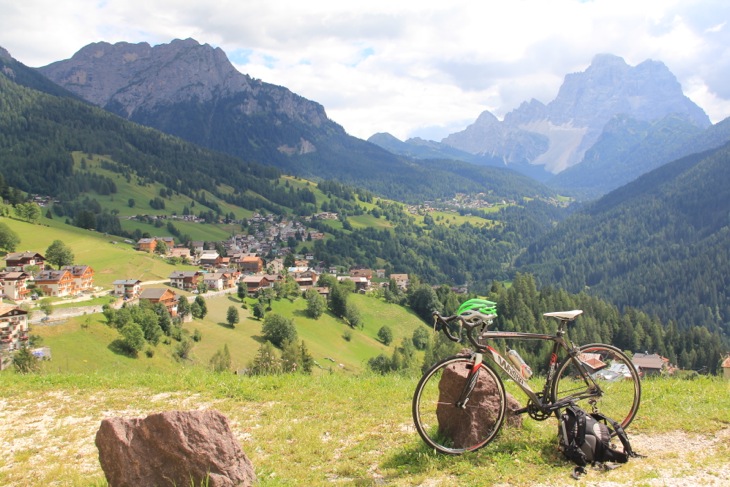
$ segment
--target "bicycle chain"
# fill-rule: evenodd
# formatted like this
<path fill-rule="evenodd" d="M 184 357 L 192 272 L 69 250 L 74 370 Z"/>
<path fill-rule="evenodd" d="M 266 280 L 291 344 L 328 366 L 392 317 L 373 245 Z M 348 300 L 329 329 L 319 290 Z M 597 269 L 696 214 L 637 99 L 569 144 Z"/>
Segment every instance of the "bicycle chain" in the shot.
<path fill-rule="evenodd" d="M 539 421 L 543 421 L 549 418 L 552 413 L 544 411 L 530 399 L 527 405 L 527 412 L 530 417 L 535 420 Z M 537 393 L 538 399 L 542 402 L 543 393 Z"/>

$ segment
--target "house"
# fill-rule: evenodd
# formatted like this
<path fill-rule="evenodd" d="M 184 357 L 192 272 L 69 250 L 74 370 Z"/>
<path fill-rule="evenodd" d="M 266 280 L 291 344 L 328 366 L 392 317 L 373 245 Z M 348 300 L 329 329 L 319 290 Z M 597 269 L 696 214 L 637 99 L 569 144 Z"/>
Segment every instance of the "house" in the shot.
<path fill-rule="evenodd" d="M 168 254 L 170 257 L 183 259 L 184 260 L 192 260 L 192 255 L 190 249 L 186 247 L 174 247 L 169 250 Z"/>
<path fill-rule="evenodd" d="M 723 370 L 723 375 L 724 379 L 729 380 L 730 380 L 730 356 L 729 356 L 722 362 L 721 366 Z"/>
<path fill-rule="evenodd" d="M 408 274 L 390 274 L 390 279 L 394 281 L 395 281 L 396 286 L 400 289 L 405 289 L 408 287 L 409 283 L 409 279 Z"/>
<path fill-rule="evenodd" d="M 303 270 L 298 268 L 291 268 L 296 270 L 290 273 L 299 286 L 302 291 L 306 290 L 316 285 L 319 275 L 313 270 L 308 268 Z"/>
<path fill-rule="evenodd" d="M 209 290 L 219 291 L 224 289 L 227 281 L 227 277 L 221 272 L 212 272 L 203 274 L 203 281 Z"/>
<path fill-rule="evenodd" d="M 145 300 L 153 304 L 159 303 L 164 305 L 172 317 L 177 316 L 177 312 L 178 298 L 175 292 L 166 288 L 148 288 L 141 291 L 139 297 L 140 301 Z"/>
<path fill-rule="evenodd" d="M 633 356 L 632 361 L 642 377 L 653 375 L 659 375 L 666 370 L 669 361 L 657 354 L 639 353 L 635 353 Z"/>
<path fill-rule="evenodd" d="M 350 277 L 365 277 L 368 281 L 372 280 L 373 275 L 373 271 L 370 269 L 360 268 L 356 268 L 358 269 L 351 269 L 349 272 Z"/>
<path fill-rule="evenodd" d="M 198 262 L 200 266 L 207 267 L 215 267 L 219 265 L 221 261 L 221 256 L 215 251 L 206 251 L 200 255 Z"/>
<path fill-rule="evenodd" d="M 10 271 L 8 272 L 0 272 L 0 284 L 6 297 L 14 301 L 21 301 L 28 298 L 31 291 L 27 289 L 27 283 L 31 276 L 25 272 L 19 271 Z"/>
<path fill-rule="evenodd" d="M 141 238 L 137 243 L 137 248 L 139 251 L 143 251 L 151 253 L 155 251 L 158 242 L 164 242 L 167 249 L 171 249 L 175 247 L 174 237 L 153 237 L 151 238 Z"/>
<path fill-rule="evenodd" d="M 137 250 L 146 252 L 153 253 L 156 247 L 156 239 L 152 238 L 140 238 L 137 243 Z"/>
<path fill-rule="evenodd" d="M 41 270 L 45 270 L 45 257 L 38 253 L 29 251 L 23 252 L 12 252 L 7 254 L 5 258 L 6 264 L 6 271 L 26 271 L 29 266 L 37 266 Z"/>
<path fill-rule="evenodd" d="M 71 273 L 73 280 L 73 285 L 71 294 L 76 294 L 93 291 L 94 287 L 93 279 L 94 275 L 94 271 L 90 266 L 84 265 L 75 265 L 73 266 L 66 266 L 62 267 L 63 270 L 67 270 Z"/>
<path fill-rule="evenodd" d="M 264 262 L 262 258 L 257 256 L 244 256 L 237 262 L 242 272 L 246 273 L 255 274 L 262 273 L 264 269 Z"/>
<path fill-rule="evenodd" d="M 201 277 L 204 273 L 200 271 L 173 271 L 169 277 L 171 286 L 190 292 L 197 289 L 198 285 L 201 281 Z"/>
<path fill-rule="evenodd" d="M 223 267 L 218 269 L 218 273 L 219 272 L 223 274 L 223 285 L 224 289 L 236 287 L 241 278 L 241 273 L 238 269 L 229 267 Z"/>
<path fill-rule="evenodd" d="M 365 277 L 340 276 L 337 277 L 337 278 L 339 282 L 346 280 L 352 280 L 355 284 L 355 292 L 363 292 L 370 288 L 370 280 Z"/>
<path fill-rule="evenodd" d="M 124 298 L 125 299 L 133 299 L 139 296 L 141 289 L 141 280 L 130 279 L 128 280 L 116 280 L 112 283 L 113 287 L 113 294 Z"/>
<path fill-rule="evenodd" d="M 8 304 L 0 303 L 0 352 L 7 352 L 19 349 L 28 339 L 28 313 L 18 307 Z"/>
<path fill-rule="evenodd" d="M 42 290 L 45 295 L 59 297 L 69 296 L 73 294 L 74 286 L 74 276 L 66 269 L 58 270 L 45 270 L 40 272 L 35 278 L 35 285 Z"/>
<path fill-rule="evenodd" d="M 246 286 L 247 291 L 249 295 L 255 294 L 257 292 L 262 289 L 272 287 L 276 279 L 272 279 L 271 276 L 263 275 L 249 275 L 251 276 L 246 276 L 241 280 Z"/>

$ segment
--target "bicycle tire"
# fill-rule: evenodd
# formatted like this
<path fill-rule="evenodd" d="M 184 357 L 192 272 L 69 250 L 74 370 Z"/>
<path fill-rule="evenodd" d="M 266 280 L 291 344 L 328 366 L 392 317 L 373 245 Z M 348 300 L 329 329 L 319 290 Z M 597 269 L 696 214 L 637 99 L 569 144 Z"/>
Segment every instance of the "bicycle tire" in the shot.
<path fill-rule="evenodd" d="M 474 362 L 469 356 L 452 356 L 437 363 L 428 370 L 420 380 L 415 390 L 412 405 L 413 420 L 418 433 L 426 444 L 440 453 L 456 455 L 482 448 L 495 438 L 501 427 L 505 417 L 506 407 L 506 394 L 503 383 L 490 365 L 482 362 L 477 375 L 471 394 L 464 407 L 458 407 L 456 403 L 470 377 L 469 373 Z"/>
<path fill-rule="evenodd" d="M 639 375 L 631 360 L 618 348 L 603 344 L 590 344 L 579 347 L 581 359 L 602 390 L 602 395 L 596 398 L 595 407 L 599 412 L 621 424 L 625 430 L 635 417 L 641 401 L 641 383 Z M 589 382 L 581 377 L 575 364 L 568 357 L 558 368 L 551 389 L 551 398 L 554 403 L 572 397 L 577 398 L 576 404 L 590 413 L 594 407 L 589 403 L 588 392 Z"/>

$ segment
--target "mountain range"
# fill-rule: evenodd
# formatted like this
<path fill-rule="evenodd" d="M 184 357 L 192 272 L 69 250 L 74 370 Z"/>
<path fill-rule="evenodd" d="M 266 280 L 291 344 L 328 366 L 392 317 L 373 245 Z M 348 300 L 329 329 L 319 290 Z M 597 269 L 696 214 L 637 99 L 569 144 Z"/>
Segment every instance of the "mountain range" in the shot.
<path fill-rule="evenodd" d="M 453 157 L 479 164 L 511 167 L 541 181 L 562 192 L 593 199 L 635 179 L 642 174 L 673 160 L 697 151 L 717 147 L 730 139 L 726 126 L 714 127 L 704 111 L 683 94 L 680 84 L 663 63 L 649 60 L 633 67 L 616 55 L 602 54 L 594 57 L 591 64 L 584 72 L 567 74 L 555 100 L 546 104 L 534 99 L 524 102 L 516 109 L 506 114 L 502 121 L 488 111 L 483 112 L 474 123 L 438 142 L 413 139 L 402 142 L 387 134 L 376 134 L 368 140 L 396 153 L 421 158 L 438 157 Z"/>
<path fill-rule="evenodd" d="M 94 43 L 83 48 L 70 59 L 53 63 L 37 70 L 54 82 L 93 104 L 127 119 L 182 138 L 198 145 L 229 154 L 244 160 L 276 166 L 286 173 L 318 180 L 333 179 L 368 189 L 401 200 L 448 197 L 458 192 L 486 191 L 515 184 L 503 184 L 506 179 L 516 179 L 516 174 L 495 171 L 493 167 L 476 171 L 469 169 L 469 178 L 452 169 L 442 170 L 407 159 L 347 134 L 342 127 L 329 119 L 321 105 L 297 95 L 286 88 L 254 79 L 237 71 L 221 50 L 187 39 L 151 47 L 148 43 Z M 545 195 L 552 191 L 522 177 L 525 193 Z"/>
<path fill-rule="evenodd" d="M 584 72 L 567 74 L 555 99 L 546 104 L 534 99 L 524 102 L 501 121 L 485 110 L 472 125 L 437 142 L 415 138 L 402 142 L 387 134 L 374 134 L 366 145 L 328 118 L 322 105 L 299 96 L 284 87 L 272 85 L 236 71 L 222 50 L 187 38 L 159 45 L 102 42 L 90 44 L 66 60 L 58 61 L 37 70 L 49 79 L 89 102 L 127 119 L 185 139 L 196 144 L 249 160 L 275 165 L 285 172 L 311 178 L 335 179 L 378 191 L 392 197 L 403 197 L 390 182 L 406 185 L 426 181 L 419 189 L 422 195 L 432 194 L 434 179 L 416 169 L 420 159 L 459 160 L 480 166 L 514 169 L 558 191 L 585 199 L 598 197 L 665 163 L 693 152 L 701 139 L 711 142 L 700 149 L 713 148 L 730 139 L 730 131 L 714 129 L 704 111 L 683 94 L 681 86 L 663 62 L 648 60 L 632 67 L 617 55 L 597 54 Z M 386 182 L 377 176 L 388 173 L 397 179 Z"/>
<path fill-rule="evenodd" d="M 574 177 L 574 190 L 589 181 L 582 189 L 605 195 L 562 223 L 537 204 L 500 212 L 500 224 L 490 228 L 436 224 L 407 236 L 355 229 L 327 242 L 329 252 L 341 238 L 342 252 L 374 259 L 390 254 L 423 276 L 454 279 L 458 276 L 484 288 L 490 278 L 503 279 L 519 271 L 533 272 L 543 284 L 599 293 L 620 306 L 640 306 L 686 326 L 699 325 L 725 334 L 730 320 L 730 299 L 727 294 L 727 235 L 730 198 L 726 193 L 729 153 L 727 120 L 711 126 L 705 115 L 676 93 L 677 87 L 660 63 L 650 63 L 640 69 L 662 80 L 665 97 L 675 93 L 679 109 L 634 100 L 635 112 L 618 112 L 606 118 L 600 131 L 589 120 L 588 99 L 599 96 L 602 107 L 625 106 L 626 80 L 638 76 L 612 56 L 598 56 L 593 64 L 607 63 L 606 69 L 589 69 L 591 76 L 569 76 L 571 90 L 561 88 L 560 103 L 529 102 L 497 125 L 511 134 L 513 160 L 487 151 L 477 154 L 442 143 L 420 140 L 403 143 L 383 133 L 375 138 L 389 149 L 352 137 L 326 117 L 323 108 L 286 90 L 236 73 L 221 51 L 188 39 L 160 46 L 96 43 L 83 49 L 72 58 L 33 71 L 3 52 L 0 56 L 0 92 L 3 109 L 0 168 L 8 183 L 26 191 L 39 186 L 58 192 L 75 185 L 79 177 L 68 160 L 70 151 L 112 155 L 123 175 L 128 170 L 173 189 L 197 195 L 206 190 L 221 198 L 241 198 L 258 187 L 267 189 L 270 199 L 284 194 L 267 167 L 320 179 L 336 179 L 405 201 L 445 197 L 458 191 L 516 196 L 554 195 L 550 189 L 509 168 L 539 169 L 537 146 L 547 150 L 559 135 L 526 131 L 528 127 L 562 127 L 581 163 L 567 156 L 555 178 Z M 597 81 L 599 73 L 613 73 L 617 86 Z M 578 132 L 596 137 L 593 143 L 576 142 Z M 159 130 L 185 139 L 198 137 L 197 146 L 163 134 Z M 447 262 L 439 273 L 431 272 L 436 262 Z M 482 115 L 483 123 L 495 125 L 492 115 Z M 223 184 L 233 185 L 235 193 L 226 195 Z M 623 178 L 629 184 L 606 190 Z M 124 119 L 151 126 L 158 130 L 145 129 Z M 582 120 L 582 130 L 567 130 Z M 591 97 L 578 96 L 590 87 Z"/>

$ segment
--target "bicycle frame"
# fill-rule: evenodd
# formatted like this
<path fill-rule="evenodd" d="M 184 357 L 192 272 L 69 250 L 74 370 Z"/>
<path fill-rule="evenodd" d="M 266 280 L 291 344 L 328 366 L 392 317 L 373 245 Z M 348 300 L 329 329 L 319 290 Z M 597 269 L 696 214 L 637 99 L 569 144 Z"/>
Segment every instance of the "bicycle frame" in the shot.
<path fill-rule="evenodd" d="M 480 340 L 488 339 L 537 340 L 553 342 L 553 349 L 551 354 L 545 383 L 542 393 L 542 399 L 532 389 L 519 371 L 501 354 L 493 347 L 487 344 L 481 345 L 475 353 L 475 363 L 481 363 L 484 351 L 488 353 L 495 365 L 514 381 L 533 403 L 541 409 L 548 411 L 552 411 L 564 406 L 563 404 L 554 405 L 549 403 L 549 393 L 558 364 L 558 353 L 562 348 L 573 361 L 584 379 L 593 385 L 592 390 L 596 392 L 590 395 L 600 395 L 600 389 L 581 361 L 576 358 L 578 350 L 571 346 L 565 338 L 565 332 L 560 326 L 556 335 L 518 332 L 494 331 L 484 331 L 479 336 Z M 479 371 L 476 366 L 474 372 Z"/>

